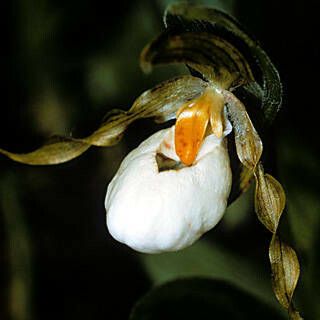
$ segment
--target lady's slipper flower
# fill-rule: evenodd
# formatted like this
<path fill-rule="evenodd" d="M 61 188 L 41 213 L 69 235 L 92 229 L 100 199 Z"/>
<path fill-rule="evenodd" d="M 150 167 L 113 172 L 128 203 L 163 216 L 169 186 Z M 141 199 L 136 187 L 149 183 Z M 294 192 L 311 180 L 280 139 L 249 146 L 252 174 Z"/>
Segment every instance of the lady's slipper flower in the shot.
<path fill-rule="evenodd" d="M 200 97 L 180 109 L 176 126 L 157 132 L 145 141 L 125 158 L 115 176 L 108 187 L 105 204 L 107 212 L 107 223 L 109 231 L 115 239 L 126 244 L 136 250 L 143 252 L 153 253 L 178 250 L 190 245 L 204 233 L 214 227 L 220 220 L 226 208 L 232 180 L 226 137 L 231 131 L 231 124 L 225 117 L 221 96 L 212 89 L 207 89 Z M 212 122 L 211 129 L 206 129 L 210 118 Z"/>
<path fill-rule="evenodd" d="M 280 183 L 271 176 L 265 173 L 260 159 L 262 154 L 262 142 L 247 112 L 251 109 L 257 117 L 260 127 L 270 125 L 281 105 L 282 89 L 278 72 L 263 49 L 246 33 L 235 19 L 216 9 L 182 3 L 177 3 L 168 7 L 164 17 L 166 30 L 144 49 L 141 56 L 141 66 L 146 72 L 156 65 L 170 63 L 184 63 L 192 74 L 166 81 L 142 94 L 128 111 L 118 110 L 112 111 L 106 121 L 90 135 L 81 139 L 66 137 L 57 139 L 30 153 L 20 154 L 0 149 L 0 153 L 18 162 L 35 165 L 58 164 L 76 158 L 92 146 L 110 146 L 118 142 L 129 125 L 137 119 L 152 118 L 159 122 L 176 119 L 175 125 L 170 128 L 157 132 L 127 155 L 108 188 L 105 202 L 108 228 L 113 237 L 139 251 L 152 253 L 178 250 L 190 245 L 204 233 L 216 225 L 221 218 L 228 203 L 246 190 L 251 180 L 256 178 L 255 207 L 259 219 L 272 234 L 269 255 L 273 276 L 273 287 L 277 299 L 288 311 L 291 319 L 302 319 L 292 305 L 292 298 L 299 276 L 299 264 L 295 251 L 277 236 L 278 224 L 285 205 L 285 195 Z"/>

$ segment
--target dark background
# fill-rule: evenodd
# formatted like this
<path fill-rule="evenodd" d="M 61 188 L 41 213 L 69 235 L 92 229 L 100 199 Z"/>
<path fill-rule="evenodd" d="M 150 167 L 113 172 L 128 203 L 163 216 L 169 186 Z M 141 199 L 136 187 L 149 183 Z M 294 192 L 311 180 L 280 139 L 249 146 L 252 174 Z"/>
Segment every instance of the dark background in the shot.
<path fill-rule="evenodd" d="M 109 149 L 93 148 L 77 159 L 58 166 L 33 167 L 12 162 L 4 157 L 0 156 L 0 319 L 126 319 L 134 303 L 151 288 L 156 278 L 145 258 L 113 240 L 106 230 L 105 223 L 104 198 L 107 185 L 126 153 L 159 128 L 150 121 L 139 121 L 130 127 L 120 144 Z M 53 134 L 84 136 L 96 128 L 107 111 L 116 108 L 127 109 L 138 95 L 158 82 L 185 70 L 177 67 L 158 69 L 151 75 L 144 75 L 139 68 L 139 54 L 141 49 L 163 29 L 162 14 L 166 4 L 173 1 L 137 0 L 107 2 L 80 0 L 12 0 L 7 2 L 2 22 L 0 147 L 15 152 L 27 152 L 37 147 Z M 319 262 L 320 227 L 318 114 L 319 102 L 319 23 L 314 4 L 310 1 L 269 1 L 230 0 L 226 1 L 201 1 L 220 7 L 233 14 L 260 42 L 278 68 L 284 85 L 284 100 L 283 107 L 266 141 L 269 162 L 265 166 L 284 184 L 288 199 L 288 212 L 283 221 L 284 236 L 296 247 L 302 263 L 302 277 L 297 292 L 297 304 L 308 319 L 316 319 L 319 296 Z M 252 210 L 252 198 L 250 194 L 232 206 L 221 223 L 202 240 L 220 244 L 222 253 L 232 251 L 266 276 L 270 273 L 267 258 L 267 248 L 270 235 L 258 222 Z"/>

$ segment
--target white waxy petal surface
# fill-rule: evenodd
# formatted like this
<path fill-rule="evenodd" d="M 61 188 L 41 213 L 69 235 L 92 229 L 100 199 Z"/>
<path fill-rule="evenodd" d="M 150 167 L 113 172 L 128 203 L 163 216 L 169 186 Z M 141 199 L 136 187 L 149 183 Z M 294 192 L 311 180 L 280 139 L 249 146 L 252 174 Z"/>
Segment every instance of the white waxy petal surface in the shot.
<path fill-rule="evenodd" d="M 155 155 L 160 151 L 168 157 L 178 160 L 174 150 L 174 127 L 157 132 L 126 156 L 115 176 L 108 187 L 105 203 L 107 214 L 107 226 L 111 235 L 117 240 L 140 252 L 151 253 L 157 253 L 165 251 L 175 251 L 191 245 L 195 241 L 204 233 L 214 227 L 220 220 L 226 208 L 232 180 L 228 154 L 225 141 L 213 135 L 207 136 L 204 141 L 193 165 L 176 170 L 168 170 L 159 172 Z M 230 126 L 225 132 L 224 136 L 230 132 Z"/>

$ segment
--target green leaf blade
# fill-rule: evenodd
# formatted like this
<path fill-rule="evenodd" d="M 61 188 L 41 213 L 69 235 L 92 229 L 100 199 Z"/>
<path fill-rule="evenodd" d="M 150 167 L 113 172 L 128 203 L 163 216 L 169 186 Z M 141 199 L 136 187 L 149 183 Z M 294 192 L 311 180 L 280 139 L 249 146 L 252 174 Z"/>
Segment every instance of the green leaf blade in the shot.
<path fill-rule="evenodd" d="M 185 319 L 205 319 L 209 318 L 216 319 L 270 319 L 279 320 L 284 318 L 251 296 L 236 288 L 230 285 L 220 281 L 203 278 L 193 278 L 170 282 L 156 288 L 139 301 L 133 310 L 129 320 Z"/>

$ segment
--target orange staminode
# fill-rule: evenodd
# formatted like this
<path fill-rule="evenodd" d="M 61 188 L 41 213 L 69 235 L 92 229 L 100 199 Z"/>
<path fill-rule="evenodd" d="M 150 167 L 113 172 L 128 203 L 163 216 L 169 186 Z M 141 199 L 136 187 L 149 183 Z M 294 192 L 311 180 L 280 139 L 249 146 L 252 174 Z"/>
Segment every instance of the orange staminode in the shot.
<path fill-rule="evenodd" d="M 224 103 L 222 95 L 212 88 L 208 88 L 200 97 L 184 105 L 179 109 L 175 129 L 175 146 L 176 152 L 180 159 L 185 165 L 190 166 L 195 160 L 206 133 L 207 127 L 210 120 L 212 131 L 219 138 L 222 136 L 223 130 L 222 112 Z"/>

